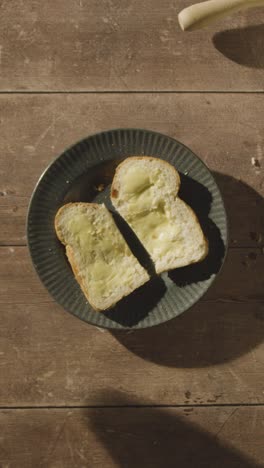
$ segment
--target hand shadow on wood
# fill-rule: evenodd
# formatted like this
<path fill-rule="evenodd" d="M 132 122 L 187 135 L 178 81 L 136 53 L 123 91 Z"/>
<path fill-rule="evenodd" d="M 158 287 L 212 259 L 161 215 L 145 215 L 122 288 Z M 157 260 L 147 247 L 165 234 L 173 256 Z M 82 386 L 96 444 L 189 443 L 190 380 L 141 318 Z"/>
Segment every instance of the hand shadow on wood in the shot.
<path fill-rule="evenodd" d="M 170 468 L 192 468 L 196 467 L 213 468 L 260 468 L 261 465 L 241 453 L 230 445 L 223 442 L 216 437 L 215 433 L 220 431 L 223 424 L 217 419 L 213 425 L 213 433 L 207 432 L 192 420 L 202 422 L 202 418 L 195 415 L 195 410 L 203 414 L 204 421 L 208 422 L 208 408 L 197 409 L 189 408 L 166 408 L 140 407 L 140 402 L 135 398 L 126 398 L 123 393 L 116 391 L 105 391 L 98 395 L 98 401 L 107 401 L 112 406 L 119 406 L 114 408 L 102 408 L 94 410 L 84 411 L 84 420 L 86 417 L 89 430 L 96 434 L 97 439 L 107 451 L 112 460 L 111 466 L 131 468 L 159 468 L 163 467 Z M 228 408 L 226 420 L 234 409 Z M 219 410 L 213 409 L 216 415 Z M 108 456 L 105 461 L 109 461 Z"/>
<path fill-rule="evenodd" d="M 216 49 L 229 59 L 241 65 L 253 68 L 264 69 L 264 24 L 259 24 L 240 28 L 222 31 L 215 34 L 212 39 L 214 45 Z"/>
<path fill-rule="evenodd" d="M 237 302 L 233 299 L 220 302 L 200 302 L 192 308 L 173 320 L 155 327 L 137 331 L 128 334 L 121 331 L 111 331 L 115 338 L 129 350 L 142 358 L 158 364 L 173 367 L 192 368 L 209 366 L 226 362 L 234 359 L 248 352 L 257 346 L 263 341 L 264 327 L 264 304 L 260 302 L 245 303 Z M 261 237 L 259 233 L 264 232 L 264 221 L 263 198 L 254 190 L 244 183 L 224 174 L 214 173 L 215 177 L 225 201 L 230 225 L 230 244 L 236 246 L 237 242 L 244 243 L 248 225 L 248 242 L 256 247 L 261 247 Z M 227 276 L 232 278 L 232 262 L 227 262 L 222 273 L 224 277 L 226 269 L 231 269 Z M 242 217 L 245 207 L 247 212 L 246 219 Z M 222 294 L 225 298 L 225 289 Z M 241 268 L 247 267 L 241 264 Z"/>

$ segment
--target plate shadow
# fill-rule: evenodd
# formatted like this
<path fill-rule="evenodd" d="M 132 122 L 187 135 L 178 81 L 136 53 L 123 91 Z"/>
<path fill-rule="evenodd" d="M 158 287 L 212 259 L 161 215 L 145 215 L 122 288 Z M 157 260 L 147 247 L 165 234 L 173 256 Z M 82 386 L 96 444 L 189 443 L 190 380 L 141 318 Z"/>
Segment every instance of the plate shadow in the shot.
<path fill-rule="evenodd" d="M 136 325 L 147 316 L 156 305 L 166 292 L 166 287 L 164 282 L 160 277 L 156 276 L 128 296 L 123 299 L 113 308 L 103 313 L 112 320 L 124 326 L 129 327 Z"/>
<path fill-rule="evenodd" d="M 174 283 L 181 287 L 194 283 L 208 279 L 214 274 L 218 273 L 222 265 L 226 250 L 225 246 L 222 239 L 220 231 L 214 222 L 209 218 L 209 214 L 212 201 L 212 196 L 208 189 L 205 186 L 185 175 L 181 174 L 181 187 L 178 195 L 192 208 L 199 221 L 205 236 L 207 238 L 209 250 L 208 254 L 204 260 L 195 264 L 173 270 L 168 273 L 169 277 L 174 281 Z"/>
<path fill-rule="evenodd" d="M 142 358 L 161 365 L 172 367 L 193 368 L 210 366 L 230 361 L 252 350 L 263 341 L 264 329 L 264 303 L 242 303 L 233 301 L 221 302 L 207 302 L 201 301 L 189 310 L 172 320 L 157 327 L 140 330 L 128 334 L 121 331 L 111 331 L 117 340 L 130 351 Z M 264 221 L 263 198 L 253 189 L 241 181 L 220 173 L 213 173 L 225 201 L 230 225 L 230 246 L 245 245 L 250 244 L 259 248 L 263 248 L 264 236 Z M 193 204 L 186 193 L 184 196 L 199 214 L 199 200 L 192 200 L 197 206 Z M 208 193 L 201 191 L 203 193 L 205 206 L 209 207 L 210 199 Z M 223 276 L 226 268 L 231 269 L 228 276 L 232 278 L 232 264 L 227 262 L 223 270 Z M 185 278 L 175 271 L 171 273 L 182 283 Z M 247 218 L 246 222 L 241 215 L 247 208 Z M 183 273 L 187 273 L 188 267 Z"/>

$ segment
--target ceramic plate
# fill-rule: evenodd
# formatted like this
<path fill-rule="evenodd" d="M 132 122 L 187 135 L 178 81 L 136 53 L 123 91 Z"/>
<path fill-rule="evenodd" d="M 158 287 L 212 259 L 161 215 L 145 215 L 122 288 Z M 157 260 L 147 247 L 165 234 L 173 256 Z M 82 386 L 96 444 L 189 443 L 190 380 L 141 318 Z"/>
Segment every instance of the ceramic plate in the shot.
<path fill-rule="evenodd" d="M 179 315 L 199 300 L 213 282 L 223 263 L 227 246 L 227 223 L 226 214 L 221 195 L 214 179 L 206 165 L 189 149 L 177 141 L 167 136 L 147 130 L 135 129 L 117 129 L 90 136 L 67 150 L 50 165 L 41 177 L 33 193 L 29 207 L 27 228 L 28 244 L 34 266 L 41 280 L 55 300 L 71 313 L 93 325 L 108 328 L 144 328 L 159 324 Z M 181 175 L 181 187 L 179 195 L 193 208 L 209 241 L 209 255 L 205 260 L 198 264 L 174 270 L 153 279 L 117 304 L 113 309 L 103 313 L 95 312 L 87 301 L 73 275 L 65 254 L 64 248 L 57 239 L 54 228 L 54 218 L 57 211 L 63 204 L 72 201 L 103 202 L 113 212 L 109 197 L 110 187 L 115 169 L 121 160 L 132 155 L 147 155 L 161 158 L 174 165 Z M 144 256 L 134 244 L 134 240 L 128 238 L 128 243 L 144 264 Z M 126 230 L 121 222 L 120 229 Z"/>

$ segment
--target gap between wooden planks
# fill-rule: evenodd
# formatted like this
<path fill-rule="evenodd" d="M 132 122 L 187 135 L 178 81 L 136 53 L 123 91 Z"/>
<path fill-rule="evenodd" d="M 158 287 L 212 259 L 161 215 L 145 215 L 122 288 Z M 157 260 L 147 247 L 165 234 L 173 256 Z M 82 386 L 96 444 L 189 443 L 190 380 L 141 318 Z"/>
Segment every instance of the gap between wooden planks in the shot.
<path fill-rule="evenodd" d="M 65 401 L 70 404 L 83 402 L 88 395 L 93 403 L 99 391 L 106 383 L 112 388 L 118 380 L 123 382 L 125 392 L 131 391 L 131 371 L 133 375 L 134 392 L 144 399 L 154 388 L 153 400 L 184 403 L 190 389 L 194 389 L 193 404 L 203 399 L 209 402 L 262 402 L 262 383 L 259 369 L 262 358 L 263 308 L 262 245 L 256 235 L 263 232 L 262 202 L 263 176 L 251 163 L 252 156 L 261 157 L 263 134 L 263 96 L 256 95 L 176 94 L 165 94 L 50 95 L 1 95 L 1 126 L 0 157 L 5 176 L 2 180 L 1 226 L 2 242 L 8 245 L 0 249 L 1 259 L 1 307 L 5 314 L 3 337 L 7 352 L 1 359 L 8 364 L 2 400 L 6 404 L 36 404 Z M 157 329 L 114 337 L 96 330 L 63 312 L 50 298 L 33 271 L 25 244 L 25 215 L 30 194 L 40 173 L 52 159 L 71 143 L 87 135 L 110 127 L 131 126 L 145 127 L 147 122 L 148 127 L 175 137 L 189 146 L 202 157 L 213 171 L 224 174 L 218 177 L 227 205 L 231 227 L 232 246 L 244 247 L 232 249 L 222 274 L 202 302 L 182 317 Z M 61 368 L 52 368 L 54 355 Z M 147 374 L 150 386 L 142 386 Z M 152 340 L 160 345 L 158 349 L 151 347 Z M 98 367 L 98 362 L 108 363 L 106 367 Z M 112 379 L 107 370 L 116 372 Z M 21 247 L 7 246 L 17 242 Z M 121 360 L 121 369 L 115 365 Z M 138 370 L 139 360 L 143 374 Z M 91 382 L 89 375 L 96 375 Z M 36 360 L 32 360 L 32 349 Z M 181 368 L 182 361 L 187 368 Z M 189 344 L 186 351 L 186 339 Z"/>
<path fill-rule="evenodd" d="M 234 15 L 203 30 L 190 33 L 183 33 L 178 24 L 177 15 L 187 4 L 186 0 L 178 0 L 174 2 L 167 0 L 126 0 L 111 2 L 107 1 L 97 2 L 93 0 L 85 1 L 68 0 L 54 4 L 53 0 L 47 0 L 44 5 L 40 0 L 36 0 L 33 8 L 31 3 L 13 0 L 12 4 L 6 1 L 1 6 L 0 30 L 1 58 L 1 68 L 0 89 L 12 91 L 22 90 L 87 90 L 91 91 L 106 90 L 194 90 L 212 91 L 217 90 L 234 91 L 238 90 L 251 91 L 263 90 L 264 77 L 263 48 L 263 26 L 264 14 L 262 8 Z"/>
<path fill-rule="evenodd" d="M 228 285 L 234 281 L 231 266 L 217 293 L 223 298 L 212 306 L 202 303 L 172 324 L 137 335 L 113 336 L 94 329 L 66 314 L 52 302 L 33 304 L 33 290 L 41 287 L 33 277 L 28 259 L 18 254 L 17 277 L 8 270 L 0 273 L 5 288 L 9 288 L 9 304 L 1 304 L 6 373 L 0 401 L 26 403 L 64 400 L 71 404 L 77 401 L 96 400 L 107 382 L 111 391 L 102 400 L 113 397 L 117 381 L 123 382 L 122 395 L 134 393 L 141 400 L 147 400 L 151 388 L 153 401 L 186 401 L 190 408 L 161 410 L 113 410 L 59 411 L 31 410 L 2 411 L 0 421 L 4 437 L 0 455 L 0 464 L 23 467 L 43 465 L 70 467 L 74 465 L 141 467 L 142 459 L 151 466 L 175 466 L 175 460 L 183 468 L 198 465 L 258 467 L 263 461 L 262 407 L 194 409 L 191 405 L 203 399 L 214 405 L 213 401 L 262 401 L 262 347 L 263 304 L 259 302 L 261 291 L 261 257 L 256 234 L 263 232 L 262 203 L 263 177 L 259 177 L 250 163 L 252 156 L 260 158 L 263 139 L 261 96 L 221 95 L 217 99 L 209 94 L 200 97 L 190 94 L 188 98 L 127 95 L 127 101 L 119 94 L 105 99 L 95 94 L 89 101 L 82 94 L 74 103 L 69 96 L 60 96 L 62 101 L 52 107 L 53 94 L 48 105 L 37 95 L 35 101 L 12 101 L 23 96 L 9 95 L 11 106 L 1 105 L 1 155 L 8 158 L 0 165 L 4 172 L 0 220 L 3 227 L 1 243 L 25 245 L 24 221 L 30 193 L 41 171 L 49 161 L 69 144 L 90 133 L 113 126 L 145 125 L 176 137 L 204 157 L 211 168 L 224 174 L 219 182 L 228 203 L 232 239 L 237 246 L 250 247 L 230 255 L 239 281 L 232 288 Z M 245 22 L 239 15 L 230 20 L 229 30 L 219 34 L 200 32 L 188 36 L 180 34 L 175 26 L 176 14 L 186 3 L 181 0 L 176 6 L 167 1 L 143 2 L 126 2 L 92 3 L 93 15 L 88 14 L 89 3 L 69 0 L 56 6 L 36 2 L 34 12 L 28 4 L 16 1 L 2 11 L 1 88 L 10 90 L 69 89 L 152 89 L 155 68 L 155 89 L 202 90 L 263 90 L 262 47 L 263 28 L 260 11 L 245 14 Z M 97 369 L 100 360 L 114 369 L 118 361 L 125 375 L 117 369 L 112 377 L 106 368 Z M 162 350 L 150 346 L 151 338 L 162 345 Z M 181 348 L 173 348 L 175 333 Z M 23 297 L 23 290 L 26 298 L 23 305 L 15 303 Z M 15 254 L 7 247 L 3 251 L 8 255 Z M 71 22 L 66 21 L 70 6 Z M 250 266 L 241 265 L 246 258 Z M 258 258 L 248 257 L 253 251 Z M 252 37 L 255 52 L 252 58 Z M 143 380 L 150 384 L 144 389 Z M 50 16 L 52 6 L 55 14 Z"/>
<path fill-rule="evenodd" d="M 1 304 L 1 334 L 2 352 L 0 362 L 4 381 L 0 388 L 0 406 L 14 407 L 21 406 L 90 406 L 121 404 L 122 400 L 114 400 L 111 394 L 118 389 L 131 400 L 130 404 L 148 405 L 186 405 L 263 404 L 263 325 L 264 303 L 250 301 L 246 302 L 227 301 L 199 302 L 190 310 L 173 320 L 153 328 L 131 332 L 109 331 L 90 326 L 67 313 L 57 304 L 51 302 L 47 295 L 47 302 L 27 300 L 19 304 L 16 298 L 8 304 Z M 28 288 L 35 290 L 28 282 Z"/>
<path fill-rule="evenodd" d="M 264 300 L 264 279 L 262 274 L 263 268 L 263 254 L 261 248 L 252 248 L 248 249 L 244 248 L 234 249 L 230 249 L 223 269 L 219 276 L 201 301 L 257 302 Z M 36 303 L 50 301 L 50 296 L 38 278 L 31 263 L 27 247 L 21 246 L 17 247 L 0 247 L 0 303 L 4 304 L 27 303 Z"/>
<path fill-rule="evenodd" d="M 23 95 L 0 95 L 0 102 L 0 161 L 2 173 L 0 180 L 0 220 L 2 227 L 0 234 L 0 245 L 26 245 L 25 222 L 29 199 L 35 184 L 46 166 L 67 147 L 90 134 L 110 128 L 123 127 L 146 127 L 174 137 L 188 146 L 205 161 L 215 176 L 225 200 L 230 226 L 230 246 L 256 247 L 264 245 L 264 216 L 263 201 L 264 187 L 263 168 L 252 165 L 252 157 L 263 165 L 263 95 L 247 94 L 212 94 L 208 93 L 180 94 L 171 93 L 161 94 L 122 94 Z"/>

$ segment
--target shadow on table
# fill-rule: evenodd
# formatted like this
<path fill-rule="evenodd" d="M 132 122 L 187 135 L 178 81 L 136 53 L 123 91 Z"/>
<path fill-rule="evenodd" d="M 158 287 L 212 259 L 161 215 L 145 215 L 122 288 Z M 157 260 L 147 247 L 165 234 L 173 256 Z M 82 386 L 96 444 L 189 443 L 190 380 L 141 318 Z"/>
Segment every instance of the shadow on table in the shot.
<path fill-rule="evenodd" d="M 166 292 L 166 287 L 164 281 L 159 276 L 155 276 L 149 281 L 128 296 L 124 298 L 111 309 L 103 313 L 112 320 L 126 327 L 131 327 L 137 324 L 146 317 L 149 313 L 157 304 Z"/>
<path fill-rule="evenodd" d="M 249 67 L 263 69 L 264 67 L 264 24 L 259 24 L 246 27 L 222 31 L 215 34 L 212 40 L 216 49 L 229 59 L 239 64 Z"/>
<path fill-rule="evenodd" d="M 111 331 L 115 338 L 130 351 L 144 359 L 165 366 L 183 368 L 194 368 L 205 367 L 230 361 L 248 352 L 262 343 L 264 330 L 264 307 L 259 304 L 245 305 L 234 305 L 232 302 L 218 305 L 214 303 L 201 303 L 171 321 L 156 327 L 131 332 L 117 331 Z"/>
<path fill-rule="evenodd" d="M 179 195 L 188 205 L 192 207 L 198 218 L 208 242 L 209 250 L 208 254 L 204 260 L 196 264 L 190 265 L 186 267 L 174 269 L 169 272 L 170 279 L 180 288 L 189 285 L 207 280 L 220 271 L 225 255 L 226 249 L 219 229 L 209 216 L 212 200 L 212 195 L 208 189 L 200 183 L 181 173 L 181 186 Z M 149 313 L 158 303 L 166 292 L 166 287 L 163 279 L 155 275 L 155 267 L 149 255 L 132 230 L 127 224 L 117 213 L 113 213 L 116 223 L 131 249 L 140 262 L 147 270 L 152 280 L 121 301 L 112 309 L 104 314 L 110 319 L 127 327 L 130 327 L 137 324 L 146 317 Z"/>
<path fill-rule="evenodd" d="M 240 304 L 231 300 L 219 304 L 212 302 L 201 302 L 175 319 L 155 327 L 136 331 L 128 333 L 123 331 L 111 331 L 117 340 L 130 351 L 143 358 L 161 365 L 176 367 L 204 367 L 232 360 L 250 351 L 262 342 L 264 330 L 264 309 L 263 304 L 254 303 L 248 304 Z M 223 174 L 215 173 L 215 177 L 225 200 L 230 224 L 231 240 L 235 242 L 234 237 L 240 234 L 239 227 L 243 222 L 241 212 L 247 207 L 247 223 L 253 231 L 264 232 L 263 198 L 254 190 L 242 182 Z M 250 242 L 254 241 L 259 246 L 257 232 L 248 232 L 248 238 Z M 221 274 L 225 275 L 226 268 L 232 269 L 232 262 L 227 262 Z M 228 277 L 233 277 L 230 271 Z M 246 268 L 242 264 L 240 268 Z"/>
<path fill-rule="evenodd" d="M 195 264 L 171 270 L 168 274 L 169 276 L 176 285 L 181 287 L 209 279 L 213 274 L 217 274 L 220 270 L 225 256 L 226 250 L 220 231 L 216 224 L 210 219 L 209 215 L 212 202 L 212 196 L 210 192 L 205 186 L 191 178 L 181 173 L 181 185 L 179 193 L 180 198 L 184 200 L 193 210 L 197 217 L 201 226 L 204 234 L 208 242 L 208 253 L 204 260 Z"/>
<path fill-rule="evenodd" d="M 124 468 L 153 468 L 157 467 L 176 468 L 174 467 L 187 468 L 201 467 L 208 468 L 260 468 L 261 466 L 235 449 L 218 440 L 216 436 L 205 431 L 188 419 L 193 408 L 177 409 L 171 409 L 147 407 L 139 407 L 139 402 L 134 399 L 127 399 L 120 392 L 106 392 L 98 396 L 101 401 L 111 401 L 111 405 L 121 406 L 121 408 L 106 408 L 89 412 L 89 430 L 92 429 L 98 439 L 107 450 L 113 461 L 113 466 Z M 208 410 L 204 408 L 199 410 L 204 412 L 204 422 L 210 422 L 207 418 Z M 223 425 L 216 421 L 212 427 L 219 425 L 218 433 Z"/>

